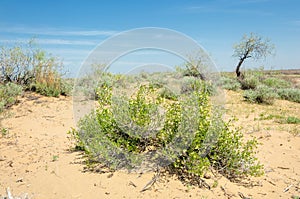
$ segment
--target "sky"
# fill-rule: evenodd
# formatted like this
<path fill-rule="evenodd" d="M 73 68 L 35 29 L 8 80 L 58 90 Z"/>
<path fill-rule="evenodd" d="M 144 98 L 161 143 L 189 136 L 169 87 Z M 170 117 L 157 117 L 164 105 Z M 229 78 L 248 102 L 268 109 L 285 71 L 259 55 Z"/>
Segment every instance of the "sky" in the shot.
<path fill-rule="evenodd" d="M 233 71 L 238 61 L 233 55 L 233 45 L 240 41 L 244 34 L 255 33 L 271 40 L 275 47 L 275 56 L 270 56 L 265 60 L 256 62 L 248 60 L 244 63 L 244 68 L 251 68 L 263 66 L 267 69 L 283 69 L 300 68 L 300 0 L 194 0 L 190 1 L 172 0 L 151 1 L 149 0 L 129 1 L 77 0 L 54 0 L 50 1 L 32 0 L 0 0 L 0 46 L 9 46 L 19 43 L 27 42 L 33 37 L 39 47 L 62 59 L 69 76 L 76 76 L 82 64 L 97 46 L 108 39 L 121 32 L 137 28 L 150 27 L 166 28 L 177 31 L 193 39 L 204 48 L 214 61 L 219 71 Z M 135 61 L 142 64 L 157 57 L 164 57 L 169 60 L 168 64 L 175 64 L 176 58 L 164 54 L 159 55 L 149 51 L 142 53 L 125 56 L 119 59 L 120 64 L 114 67 L 118 68 L 125 64 L 129 65 Z M 157 58 L 156 63 L 161 61 Z"/>

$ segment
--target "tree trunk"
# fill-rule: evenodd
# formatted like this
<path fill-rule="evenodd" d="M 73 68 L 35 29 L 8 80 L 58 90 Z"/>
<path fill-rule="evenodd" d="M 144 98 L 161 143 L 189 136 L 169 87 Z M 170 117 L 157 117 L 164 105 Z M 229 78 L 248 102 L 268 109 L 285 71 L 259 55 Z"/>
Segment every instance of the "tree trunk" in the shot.
<path fill-rule="evenodd" d="M 236 67 L 236 72 L 237 78 L 243 78 L 243 74 L 240 72 L 240 68 L 245 59 L 244 57 L 242 58 L 241 58 L 237 66 Z"/>

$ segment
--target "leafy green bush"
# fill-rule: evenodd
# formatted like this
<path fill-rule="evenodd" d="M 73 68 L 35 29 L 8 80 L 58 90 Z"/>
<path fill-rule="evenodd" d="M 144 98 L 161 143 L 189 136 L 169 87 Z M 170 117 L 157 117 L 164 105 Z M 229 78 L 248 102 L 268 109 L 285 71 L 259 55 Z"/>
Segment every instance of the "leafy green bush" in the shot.
<path fill-rule="evenodd" d="M 235 91 L 241 88 L 241 84 L 237 79 L 226 77 L 221 77 L 218 83 L 218 85 L 225 89 L 229 90 L 233 90 Z"/>
<path fill-rule="evenodd" d="M 4 109 L 5 108 L 10 106 L 16 103 L 17 101 L 17 96 L 21 95 L 22 91 L 22 87 L 16 84 L 12 83 L 8 83 L 6 84 L 0 84 L 0 111 L 1 113 Z"/>
<path fill-rule="evenodd" d="M 273 104 L 274 100 L 279 97 L 278 96 L 274 89 L 268 87 L 264 85 L 260 85 L 256 88 L 257 89 L 249 90 L 244 91 L 244 96 L 245 100 L 254 103 L 258 103 Z"/>
<path fill-rule="evenodd" d="M 255 151 L 258 143 L 256 139 L 249 140 L 246 142 L 243 141 L 243 134 L 237 130 L 230 130 L 229 124 L 224 124 L 223 127 L 219 133 L 219 137 L 218 138 L 217 143 L 212 149 L 209 155 L 209 158 L 213 166 L 221 173 L 226 176 L 230 178 L 237 178 L 241 176 L 250 175 L 255 176 L 259 176 L 263 174 L 263 166 L 257 163 L 257 158 L 254 157 Z"/>
<path fill-rule="evenodd" d="M 282 99 L 295 102 L 300 103 L 300 89 L 294 88 L 286 88 L 284 89 L 278 89 L 277 92 L 281 99 Z"/>
<path fill-rule="evenodd" d="M 180 174 L 191 174 L 202 176 L 211 166 L 220 173 L 230 178 L 237 178 L 249 175 L 258 175 L 262 174 L 262 167 L 254 156 L 257 143 L 254 139 L 247 142 L 243 142 L 243 136 L 240 132 L 229 129 L 228 124 L 223 122 L 220 115 L 212 116 L 209 94 L 206 90 L 206 85 L 194 80 L 188 95 L 184 93 L 176 98 L 166 101 L 161 98 L 158 88 L 145 84 L 138 86 L 138 91 L 129 97 L 121 96 L 113 96 L 113 87 L 104 82 L 99 90 L 97 90 L 99 108 L 95 111 L 81 119 L 78 125 L 78 130 L 70 131 L 77 143 L 77 148 L 84 149 L 88 155 L 89 160 L 98 162 L 107 166 L 112 169 L 127 168 L 132 168 L 136 165 L 142 164 L 144 158 L 149 158 L 150 166 L 153 163 L 160 164 L 161 159 L 159 157 L 150 155 L 155 151 L 159 151 L 166 156 L 171 157 L 174 162 L 168 167 L 175 170 Z M 188 135 L 192 135 L 191 139 Z"/>
<path fill-rule="evenodd" d="M 291 83 L 282 79 L 273 77 L 269 77 L 271 78 L 268 78 L 264 80 L 263 81 L 262 83 L 270 87 L 279 89 L 282 88 L 289 88 L 291 87 Z"/>

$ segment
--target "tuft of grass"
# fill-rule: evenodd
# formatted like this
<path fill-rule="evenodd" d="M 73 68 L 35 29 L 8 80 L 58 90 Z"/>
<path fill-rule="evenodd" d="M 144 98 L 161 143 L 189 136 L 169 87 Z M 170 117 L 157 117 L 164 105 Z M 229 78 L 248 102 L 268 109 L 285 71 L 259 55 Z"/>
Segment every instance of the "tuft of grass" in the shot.
<path fill-rule="evenodd" d="M 259 115 L 259 120 L 267 120 L 278 119 L 279 120 L 284 119 L 284 116 L 280 115 L 273 114 L 265 115 L 262 113 Z"/>
<path fill-rule="evenodd" d="M 57 155 L 53 155 L 52 158 L 53 163 L 54 162 L 58 160 L 59 156 Z"/>
<path fill-rule="evenodd" d="M 286 118 L 286 123 L 291 124 L 300 124 L 300 119 L 296 117 L 292 116 L 290 116 Z"/>
<path fill-rule="evenodd" d="M 1 134 L 3 137 L 8 135 L 9 134 L 9 130 L 6 128 L 1 128 Z"/>

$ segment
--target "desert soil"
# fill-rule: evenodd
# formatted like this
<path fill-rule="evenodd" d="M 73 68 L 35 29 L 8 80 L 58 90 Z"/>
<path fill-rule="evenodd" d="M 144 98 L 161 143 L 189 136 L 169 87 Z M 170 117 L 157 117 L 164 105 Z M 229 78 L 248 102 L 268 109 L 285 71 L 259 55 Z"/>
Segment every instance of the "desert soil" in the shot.
<path fill-rule="evenodd" d="M 72 146 L 67 133 L 75 124 L 73 117 L 72 97 L 50 98 L 28 93 L 20 99 L 20 103 L 12 107 L 2 115 L 0 141 L 0 198 L 6 196 L 6 190 L 9 186 L 12 195 L 23 197 L 27 194 L 29 198 L 140 198 L 253 198 L 289 198 L 300 195 L 300 126 L 296 124 L 284 124 L 277 122 L 278 118 L 263 119 L 263 116 L 272 115 L 294 116 L 300 118 L 300 104 L 279 100 L 272 106 L 250 104 L 243 101 L 241 93 L 226 91 L 226 104 L 227 112 L 226 119 L 235 117 L 240 120 L 234 121 L 234 126 L 241 126 L 247 140 L 252 136 L 256 137 L 260 143 L 257 156 L 264 165 L 265 175 L 261 177 L 246 180 L 246 184 L 231 182 L 224 177 L 211 175 L 211 179 L 205 179 L 208 184 L 215 187 L 210 190 L 191 186 L 185 186 L 174 176 L 162 177 L 148 190 L 141 192 L 142 188 L 151 180 L 155 173 L 136 174 L 119 171 L 112 174 L 106 173 L 84 172 L 85 166 L 82 162 L 82 155 L 78 152 L 69 152 Z"/>

